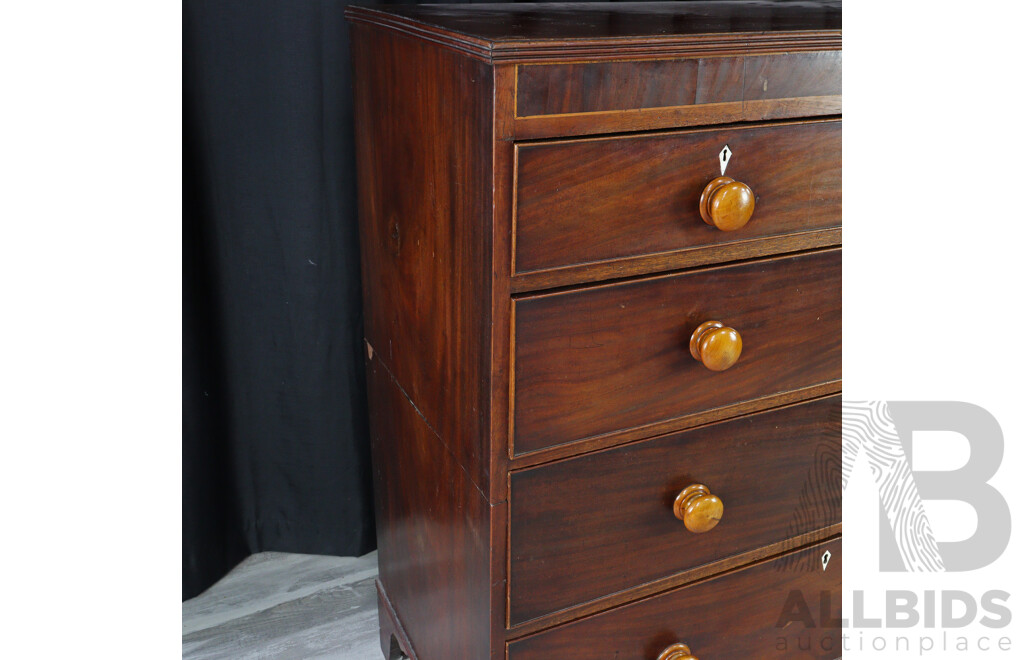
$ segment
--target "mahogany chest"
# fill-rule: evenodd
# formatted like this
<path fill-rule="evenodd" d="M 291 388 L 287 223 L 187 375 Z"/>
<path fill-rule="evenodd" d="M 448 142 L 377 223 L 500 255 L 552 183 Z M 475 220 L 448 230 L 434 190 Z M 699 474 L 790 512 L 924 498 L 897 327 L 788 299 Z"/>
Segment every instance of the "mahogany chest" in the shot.
<path fill-rule="evenodd" d="M 841 7 L 834 2 L 728 2 L 351 6 L 365 333 L 378 537 L 381 641 L 384 657 L 426 660 L 543 660 L 572 657 L 625 660 L 732 660 L 840 657 L 841 529 Z"/>

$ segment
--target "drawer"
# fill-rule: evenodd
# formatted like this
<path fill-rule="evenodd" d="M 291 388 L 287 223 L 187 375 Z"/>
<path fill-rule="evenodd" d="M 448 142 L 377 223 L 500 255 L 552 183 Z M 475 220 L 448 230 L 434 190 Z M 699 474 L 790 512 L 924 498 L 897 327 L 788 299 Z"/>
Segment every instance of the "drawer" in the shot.
<path fill-rule="evenodd" d="M 512 475 L 510 527 L 510 621 L 516 624 L 737 555 L 824 529 L 841 522 L 841 457 L 839 396 L 825 398 L 516 472 Z M 691 514 L 696 533 L 674 514 L 674 500 L 687 486 L 701 484 L 724 505 L 719 524 L 701 532 L 700 507 Z"/>
<path fill-rule="evenodd" d="M 841 249 L 826 250 L 556 293 L 514 299 L 514 400 L 512 439 L 515 456 L 585 439 L 632 432 L 668 431 L 683 428 L 688 417 L 734 404 L 838 381 L 841 377 Z M 725 371 L 711 371 L 693 357 L 688 346 L 693 332 L 706 321 L 718 321 L 738 331 L 743 345 L 738 361 Z"/>
<path fill-rule="evenodd" d="M 597 660 L 658 660 L 660 653 L 672 644 L 685 643 L 696 657 L 718 660 L 749 660 L 753 658 L 830 660 L 841 656 L 841 591 L 842 557 L 841 541 L 837 539 L 718 577 L 608 611 L 508 644 L 508 660 L 549 660 L 553 658 L 593 658 Z M 800 619 L 793 613 L 803 602 L 810 620 Z M 829 552 L 827 567 L 823 569 L 823 553 Z"/>
<path fill-rule="evenodd" d="M 833 115 L 841 113 L 841 84 L 842 54 L 837 34 L 819 43 L 821 49 L 798 48 L 804 52 L 744 53 L 696 57 L 519 64 L 515 71 L 515 134 L 519 139 L 588 134 L 606 134 L 649 129 L 722 124 L 735 122 Z"/>
<path fill-rule="evenodd" d="M 782 105 L 779 101 L 788 101 L 791 107 L 806 99 L 805 108 L 824 108 L 836 113 L 840 110 L 842 51 L 827 51 L 632 61 L 584 62 L 521 65 L 517 67 L 516 114 L 518 118 L 549 116 L 651 111 L 712 106 L 724 113 L 720 120 L 739 120 Z"/>
<path fill-rule="evenodd" d="M 516 164 L 515 274 L 521 275 L 538 271 L 565 271 L 562 277 L 584 281 L 592 271 L 604 276 L 616 274 L 597 267 L 602 262 L 632 259 L 632 267 L 644 268 L 645 260 L 659 267 L 730 260 L 811 246 L 806 241 L 837 241 L 841 221 L 841 120 L 831 120 L 706 130 L 517 145 Z M 742 228 L 724 231 L 703 221 L 699 207 L 704 187 L 721 174 L 719 154 L 727 144 L 731 152 L 726 175 L 750 187 L 754 201 L 753 214 Z"/>

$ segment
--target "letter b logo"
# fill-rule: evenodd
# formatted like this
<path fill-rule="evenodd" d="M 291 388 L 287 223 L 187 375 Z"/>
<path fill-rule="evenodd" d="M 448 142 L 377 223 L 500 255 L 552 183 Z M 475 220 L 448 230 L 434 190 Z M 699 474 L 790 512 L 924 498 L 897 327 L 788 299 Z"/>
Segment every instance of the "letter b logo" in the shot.
<path fill-rule="evenodd" d="M 1011 524 L 1010 512 L 1004 497 L 988 483 L 1000 465 L 1004 449 L 1002 431 L 992 415 L 978 406 L 962 402 L 843 402 L 843 481 L 844 489 L 858 454 L 865 453 L 879 491 L 881 512 L 880 545 L 880 568 L 884 571 L 969 571 L 989 565 L 1003 553 L 1009 543 Z M 970 458 L 963 467 L 950 472 L 912 471 L 912 436 L 914 431 L 951 431 L 961 434 L 970 444 Z M 937 542 L 922 503 L 929 500 L 953 500 L 965 502 L 977 512 L 978 525 L 973 537 L 957 542 Z"/>

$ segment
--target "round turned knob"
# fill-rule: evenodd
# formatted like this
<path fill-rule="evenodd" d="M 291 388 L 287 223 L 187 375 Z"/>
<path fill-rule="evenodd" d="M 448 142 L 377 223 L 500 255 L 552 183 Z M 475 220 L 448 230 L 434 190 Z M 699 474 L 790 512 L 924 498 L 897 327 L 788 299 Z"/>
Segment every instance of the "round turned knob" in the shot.
<path fill-rule="evenodd" d="M 673 510 L 676 517 L 684 522 L 685 527 L 690 531 L 696 533 L 703 533 L 711 530 L 718 524 L 724 513 L 724 505 L 721 499 L 710 493 L 708 487 L 702 484 L 694 484 L 687 487 L 678 494 L 675 500 Z"/>
<path fill-rule="evenodd" d="M 723 371 L 734 365 L 739 358 L 742 350 L 742 339 L 738 331 L 730 327 L 724 326 L 720 321 L 707 321 L 698 326 L 691 336 L 689 346 L 691 355 L 709 369 L 713 371 Z"/>
<path fill-rule="evenodd" d="M 742 228 L 749 220 L 754 210 L 755 204 L 754 194 L 750 187 L 729 177 L 723 176 L 714 179 L 708 183 L 701 195 L 699 205 L 701 217 L 707 224 L 712 225 L 723 231 L 733 231 Z"/>
<path fill-rule="evenodd" d="M 667 648 L 658 656 L 658 660 L 698 660 L 698 657 L 692 655 L 689 648 L 686 644 L 676 643 Z"/>

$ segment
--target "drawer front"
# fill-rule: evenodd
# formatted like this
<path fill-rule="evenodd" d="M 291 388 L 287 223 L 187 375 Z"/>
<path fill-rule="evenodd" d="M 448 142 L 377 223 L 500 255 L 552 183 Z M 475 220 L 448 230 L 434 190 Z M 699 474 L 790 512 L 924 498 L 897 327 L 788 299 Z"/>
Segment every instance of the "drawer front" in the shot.
<path fill-rule="evenodd" d="M 510 619 L 513 625 L 733 556 L 832 526 L 841 521 L 841 457 L 839 396 L 830 397 L 513 473 L 511 483 L 510 553 Z M 685 487 L 701 483 L 725 505 L 720 522 L 708 531 L 693 533 L 674 513 L 674 500 Z"/>
<path fill-rule="evenodd" d="M 685 643 L 696 657 L 729 660 L 814 658 L 828 660 L 841 657 L 841 592 L 842 556 L 841 541 L 837 539 L 703 582 L 601 613 L 552 630 L 509 643 L 508 660 L 549 660 L 553 658 L 592 658 L 596 660 L 657 660 L 661 652 L 674 643 Z M 795 613 L 802 603 L 807 606 L 803 618 Z M 831 555 L 824 571 L 822 558 L 826 551 Z"/>
<path fill-rule="evenodd" d="M 737 104 L 735 110 L 742 110 L 742 103 L 754 108 L 760 102 L 801 99 L 837 99 L 841 94 L 842 51 L 812 52 L 615 62 L 589 62 L 521 65 L 517 68 L 516 115 L 520 118 L 543 115 L 570 115 L 709 105 Z"/>
<path fill-rule="evenodd" d="M 521 64 L 516 67 L 515 90 L 515 134 L 519 139 L 607 133 L 800 117 L 835 115 L 841 112 L 841 77 L 842 55 L 837 42 L 804 52 L 759 53 L 621 61 L 598 61 Z"/>
<path fill-rule="evenodd" d="M 754 239 L 779 238 L 793 241 L 801 233 L 841 227 L 841 121 L 833 120 L 727 129 L 701 130 L 666 134 L 517 145 L 515 270 L 517 274 L 572 268 L 595 268 L 595 263 L 640 257 L 714 259 L 706 248 L 731 244 L 735 250 Z M 698 205 L 705 186 L 721 174 L 719 154 L 727 144 L 731 151 L 726 175 L 749 186 L 754 196 L 754 213 L 742 228 L 725 232 L 703 221 Z M 772 246 L 761 240 L 762 254 L 768 254 Z"/>
<path fill-rule="evenodd" d="M 513 449 L 519 455 L 579 440 L 659 424 L 668 431 L 677 420 L 720 407 L 839 380 L 841 376 L 841 249 L 828 250 L 571 291 L 515 299 Z M 687 343 L 698 326 L 713 319 L 738 330 L 743 344 L 739 360 L 725 371 L 713 372 L 692 357 Z"/>

